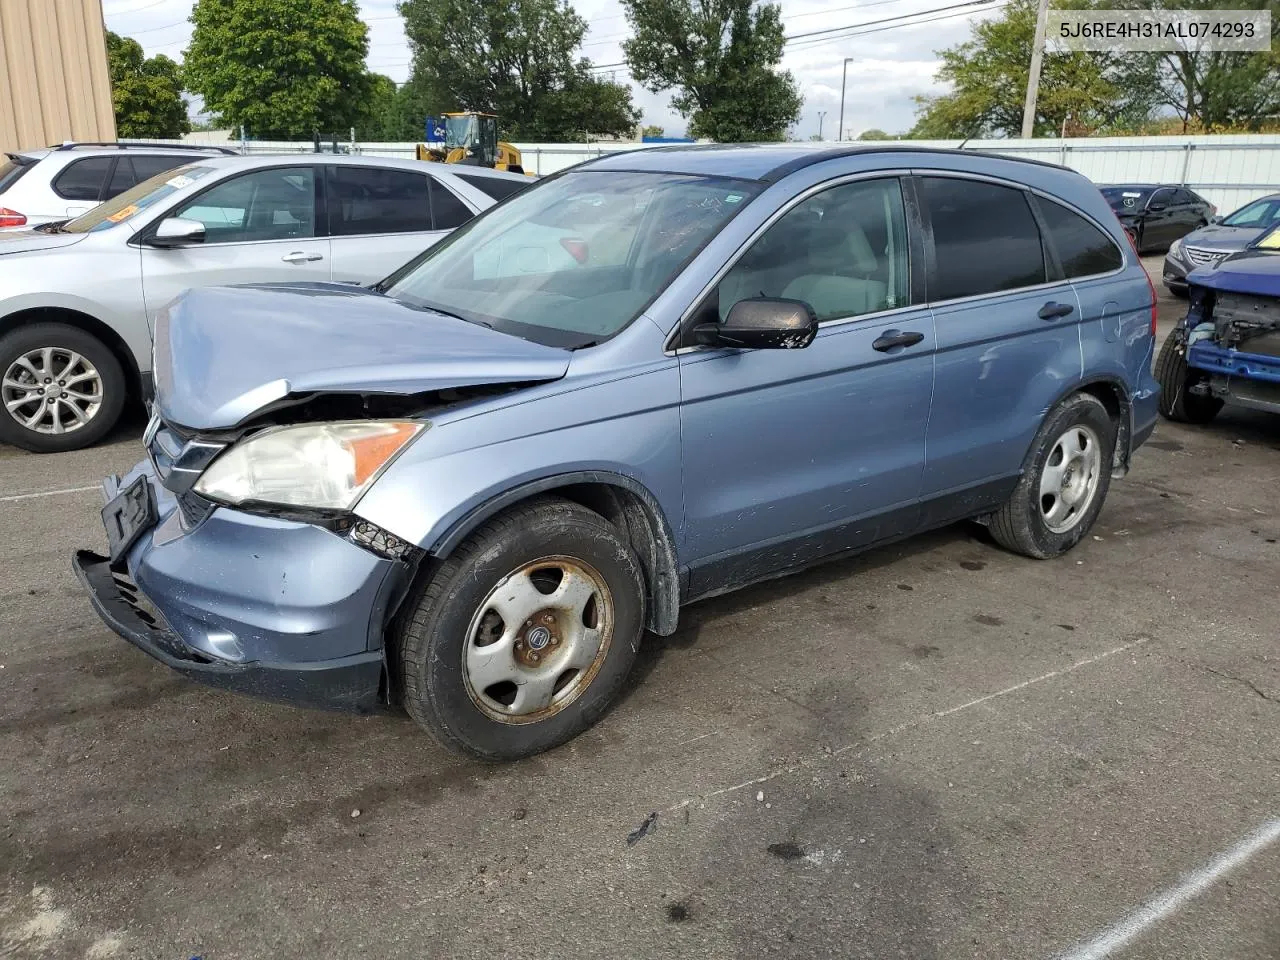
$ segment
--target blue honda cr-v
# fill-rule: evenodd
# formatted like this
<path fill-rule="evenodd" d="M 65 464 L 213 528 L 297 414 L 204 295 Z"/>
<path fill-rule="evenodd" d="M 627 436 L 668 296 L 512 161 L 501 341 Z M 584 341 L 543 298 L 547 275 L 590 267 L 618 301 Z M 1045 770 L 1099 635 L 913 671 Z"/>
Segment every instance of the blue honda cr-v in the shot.
<path fill-rule="evenodd" d="M 157 401 L 146 435 L 148 460 L 106 484 L 109 557 L 80 551 L 75 563 L 100 615 L 118 634 L 195 680 L 273 697 L 360 710 L 396 702 L 451 748 L 495 759 L 524 756 L 566 741 L 599 717 L 619 691 L 645 631 L 673 633 L 681 605 L 927 528 L 976 517 L 1004 547 L 1040 559 L 1063 554 L 1091 529 L 1108 490 L 1155 424 L 1158 389 L 1150 374 L 1155 300 L 1148 278 L 1099 190 L 1069 169 L 970 153 L 877 147 L 777 145 L 671 148 L 612 155 L 546 179 L 495 207 L 371 290 L 330 284 L 195 289 L 176 301 L 156 326 Z"/>

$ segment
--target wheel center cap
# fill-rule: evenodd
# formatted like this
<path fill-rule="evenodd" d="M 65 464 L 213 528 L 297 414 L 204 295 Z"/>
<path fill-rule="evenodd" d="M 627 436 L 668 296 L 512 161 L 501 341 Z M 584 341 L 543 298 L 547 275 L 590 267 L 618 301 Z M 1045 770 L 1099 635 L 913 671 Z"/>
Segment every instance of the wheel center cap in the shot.
<path fill-rule="evenodd" d="M 540 651 L 546 647 L 550 642 L 551 638 L 551 633 L 546 627 L 538 625 L 528 631 L 525 637 L 526 642 L 529 648 L 534 651 Z"/>

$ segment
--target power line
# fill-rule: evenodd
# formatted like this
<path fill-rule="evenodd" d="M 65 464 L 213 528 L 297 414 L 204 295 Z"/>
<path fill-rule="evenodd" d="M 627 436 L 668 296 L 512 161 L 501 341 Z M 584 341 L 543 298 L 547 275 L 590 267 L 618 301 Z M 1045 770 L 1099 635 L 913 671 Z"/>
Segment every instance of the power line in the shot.
<path fill-rule="evenodd" d="M 170 0 L 152 0 L 152 2 L 140 7 L 127 10 L 114 10 L 104 14 L 104 16 L 118 17 L 119 16 L 126 16 L 159 6 L 160 4 L 170 2 Z"/>
<path fill-rule="evenodd" d="M 857 32 L 836 37 L 802 41 L 790 49 L 811 50 L 821 46 L 888 30 L 899 29 L 922 25 L 953 18 L 970 16 L 974 13 L 1003 9 L 1008 3 L 1001 3 L 983 7 L 983 11 L 973 10 L 964 10 L 909 23 L 900 23 Z"/>
<path fill-rule="evenodd" d="M 965 0 L 965 2 L 950 5 L 872 21 L 867 21 L 860 23 L 790 35 L 786 39 L 788 43 L 805 38 L 825 35 L 847 30 L 904 20 L 939 12 L 992 4 L 995 0 Z"/>

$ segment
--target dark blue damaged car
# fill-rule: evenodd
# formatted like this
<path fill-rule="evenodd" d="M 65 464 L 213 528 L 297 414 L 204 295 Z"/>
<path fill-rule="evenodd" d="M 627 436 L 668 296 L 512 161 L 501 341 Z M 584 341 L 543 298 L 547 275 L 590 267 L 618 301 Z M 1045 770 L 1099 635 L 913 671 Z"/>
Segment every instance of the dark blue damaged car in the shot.
<path fill-rule="evenodd" d="M 1214 265 L 1197 268 L 1187 276 L 1190 303 L 1188 312 L 1162 344 L 1155 372 L 1162 388 L 1160 411 L 1170 420 L 1192 423 L 1208 423 L 1228 404 L 1280 414 L 1280 226 L 1260 237 L 1251 247 Z"/>
<path fill-rule="evenodd" d="M 449 748 L 488 758 L 522 757 L 563 743 L 599 718 L 618 694 L 646 631 L 672 634 L 685 604 L 946 523 L 976 518 L 1001 546 L 1036 559 L 1057 558 L 1085 536 L 1157 418 L 1158 388 L 1152 376 L 1154 292 L 1117 219 L 1095 186 L 1069 169 L 999 157 L 907 147 L 774 145 L 668 148 L 613 154 L 543 180 L 482 215 L 372 289 L 326 284 L 195 289 L 176 301 L 156 325 L 156 398 L 142 463 L 105 483 L 107 553 L 79 551 L 74 564 L 104 622 L 129 642 L 192 680 L 303 704 L 363 711 L 398 704 Z"/>

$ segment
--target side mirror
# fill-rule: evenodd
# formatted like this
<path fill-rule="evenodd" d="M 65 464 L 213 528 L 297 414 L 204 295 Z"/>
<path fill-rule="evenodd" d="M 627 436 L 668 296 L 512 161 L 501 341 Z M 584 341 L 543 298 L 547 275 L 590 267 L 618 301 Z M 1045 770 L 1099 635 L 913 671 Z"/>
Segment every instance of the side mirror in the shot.
<path fill-rule="evenodd" d="M 161 221 L 153 235 L 147 242 L 150 246 L 162 248 L 171 248 L 204 242 L 206 230 L 203 222 L 175 217 L 168 217 Z"/>
<path fill-rule="evenodd" d="M 1209 218 L 1208 224 L 1220 224 L 1224 218 L 1220 215 L 1215 215 Z"/>
<path fill-rule="evenodd" d="M 743 299 L 733 305 L 723 323 L 707 323 L 698 325 L 694 330 L 695 337 L 700 343 L 749 349 L 795 349 L 807 347 L 815 338 L 818 328 L 818 319 L 809 304 L 798 300 L 766 298 Z"/>

